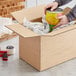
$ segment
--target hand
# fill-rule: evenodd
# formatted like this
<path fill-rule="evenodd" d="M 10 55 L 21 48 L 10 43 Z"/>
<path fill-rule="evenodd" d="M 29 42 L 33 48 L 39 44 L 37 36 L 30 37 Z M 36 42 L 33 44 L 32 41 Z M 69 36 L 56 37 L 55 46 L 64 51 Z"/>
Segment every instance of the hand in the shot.
<path fill-rule="evenodd" d="M 59 17 L 60 21 L 54 28 L 56 28 L 62 25 L 64 25 L 68 23 L 69 23 L 69 21 L 66 15 L 61 16 Z"/>
<path fill-rule="evenodd" d="M 48 8 L 52 8 L 50 10 L 52 11 L 56 9 L 58 6 L 58 2 L 54 2 L 52 3 L 51 3 L 46 6 L 44 11 L 46 12 L 47 7 Z"/>

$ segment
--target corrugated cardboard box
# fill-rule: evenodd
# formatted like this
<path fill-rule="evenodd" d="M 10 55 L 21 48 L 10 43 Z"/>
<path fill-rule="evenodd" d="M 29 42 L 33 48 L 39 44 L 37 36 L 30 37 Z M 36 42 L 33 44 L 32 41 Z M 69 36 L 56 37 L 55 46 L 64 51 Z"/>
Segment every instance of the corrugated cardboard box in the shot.
<path fill-rule="evenodd" d="M 44 6 L 36 6 L 38 7 L 27 8 L 29 9 L 24 9 L 20 11 L 12 13 L 12 14 L 20 24 L 12 24 L 11 26 L 7 26 L 8 28 L 12 30 L 18 34 L 19 34 L 20 39 L 18 40 L 20 40 L 19 49 L 19 55 L 21 59 L 22 59 L 33 66 L 34 67 L 40 71 L 41 71 L 54 66 L 66 61 L 76 57 L 76 25 L 74 25 L 66 27 L 63 28 L 52 32 L 45 35 L 41 36 L 28 29 L 21 25 L 23 21 L 23 20 L 25 16 L 28 20 L 33 21 L 41 21 L 41 17 L 43 16 L 44 10 Z"/>
<path fill-rule="evenodd" d="M 5 17 L 11 17 L 9 18 L 13 17 L 9 14 L 12 12 L 20 10 L 24 8 L 24 1 L 26 0 L 0 0 L 0 16 Z"/>

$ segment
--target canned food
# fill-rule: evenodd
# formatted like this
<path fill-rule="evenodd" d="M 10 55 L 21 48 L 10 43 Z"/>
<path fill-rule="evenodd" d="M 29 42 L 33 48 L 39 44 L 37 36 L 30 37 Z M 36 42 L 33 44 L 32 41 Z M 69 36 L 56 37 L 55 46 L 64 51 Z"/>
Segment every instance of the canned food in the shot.
<path fill-rule="evenodd" d="M 47 10 L 46 13 L 46 14 L 45 18 L 47 22 L 50 26 L 50 27 L 54 27 L 55 26 L 59 23 L 60 19 L 57 18 L 63 15 L 63 14 L 62 10 L 58 10 L 52 11 Z"/>
<path fill-rule="evenodd" d="M 46 21 L 49 23 L 47 24 L 56 25 L 58 24 L 60 20 L 59 21 L 58 17 L 63 15 L 63 13 L 61 12 L 54 11 L 56 12 L 52 11 L 54 12 L 46 11 Z"/>

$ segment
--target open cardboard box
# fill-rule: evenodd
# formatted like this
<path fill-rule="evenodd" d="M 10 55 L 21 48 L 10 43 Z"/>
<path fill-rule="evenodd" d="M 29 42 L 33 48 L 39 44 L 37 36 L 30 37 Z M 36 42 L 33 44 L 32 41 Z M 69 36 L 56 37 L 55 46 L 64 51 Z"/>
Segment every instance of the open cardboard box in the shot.
<path fill-rule="evenodd" d="M 45 35 L 43 35 L 41 36 L 35 33 L 29 29 L 28 29 L 23 26 L 22 27 L 22 23 L 25 16 L 28 20 L 33 21 L 41 21 L 41 17 L 43 16 L 44 10 L 45 5 L 41 5 L 43 6 L 31 7 L 33 8 L 24 9 L 20 11 L 12 13 L 13 17 L 15 17 L 15 19 L 20 23 L 18 24 L 13 24 L 9 26 L 7 26 L 7 27 L 15 32 L 19 35 L 19 57 L 25 61 L 30 64 L 38 70 L 41 71 L 54 66 L 64 62 L 71 59 L 76 57 L 76 25 L 72 26 L 65 27 L 61 29 L 54 31 Z"/>

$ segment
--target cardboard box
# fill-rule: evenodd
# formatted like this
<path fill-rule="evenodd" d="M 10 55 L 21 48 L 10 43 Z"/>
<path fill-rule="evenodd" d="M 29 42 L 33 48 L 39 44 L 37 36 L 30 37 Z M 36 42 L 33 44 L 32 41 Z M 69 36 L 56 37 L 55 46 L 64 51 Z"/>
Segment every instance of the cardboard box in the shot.
<path fill-rule="evenodd" d="M 20 11 L 12 13 L 13 17 L 15 17 L 15 19 L 21 24 L 12 24 L 11 26 L 7 26 L 7 27 L 15 32 L 19 35 L 20 44 L 19 45 L 19 54 L 20 58 L 24 60 L 25 61 L 30 64 L 38 70 L 41 71 L 49 68 L 64 62 L 71 59 L 76 57 L 76 40 L 75 42 L 76 38 L 76 25 L 68 26 L 63 28 L 41 36 L 35 33 L 29 29 L 28 29 L 21 25 L 23 21 L 23 20 L 25 16 L 28 20 L 33 21 L 41 21 L 41 17 L 43 16 L 44 10 L 45 5 L 43 6 L 39 6 L 26 9 L 24 9 Z"/>
<path fill-rule="evenodd" d="M 4 0 L 0 1 L 0 5 L 5 5 L 3 4 L 10 6 L 16 4 L 14 3 L 24 2 L 26 0 L 5 0 L 3 1 Z"/>
<path fill-rule="evenodd" d="M 1 0 L 0 3 L 0 16 L 5 17 L 12 17 L 10 14 L 10 12 L 12 12 L 20 10 L 24 8 L 24 1 L 26 0 Z"/>

